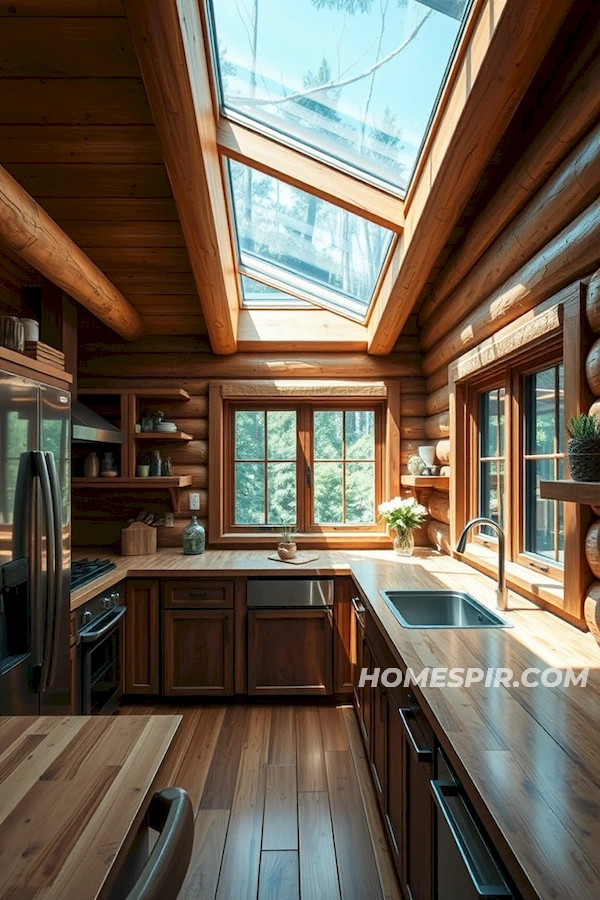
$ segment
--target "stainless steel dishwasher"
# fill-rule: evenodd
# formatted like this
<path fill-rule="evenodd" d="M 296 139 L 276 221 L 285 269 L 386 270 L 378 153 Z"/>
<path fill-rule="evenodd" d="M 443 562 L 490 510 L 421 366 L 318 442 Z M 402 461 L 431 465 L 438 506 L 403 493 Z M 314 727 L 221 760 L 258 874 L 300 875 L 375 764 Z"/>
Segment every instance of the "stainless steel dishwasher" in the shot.
<path fill-rule="evenodd" d="M 247 585 L 248 627 L 248 694 L 254 696 L 268 696 L 329 695 L 333 693 L 333 618 L 334 578 L 291 577 L 287 578 L 249 579 Z"/>
<path fill-rule="evenodd" d="M 334 578 L 289 577 L 291 578 L 252 578 L 247 581 L 247 605 L 249 609 L 290 609 L 299 608 L 332 607 L 334 596 Z"/>

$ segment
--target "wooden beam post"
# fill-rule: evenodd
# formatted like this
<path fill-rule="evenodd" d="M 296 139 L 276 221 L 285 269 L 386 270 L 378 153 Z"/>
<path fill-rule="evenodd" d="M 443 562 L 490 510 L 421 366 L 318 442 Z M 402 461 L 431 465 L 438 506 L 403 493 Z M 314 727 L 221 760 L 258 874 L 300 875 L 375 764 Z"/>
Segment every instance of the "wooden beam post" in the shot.
<path fill-rule="evenodd" d="M 555 0 L 549 5 L 546 0 L 484 0 L 475 7 L 465 38 L 456 59 L 405 203 L 404 255 L 390 297 L 378 300 L 369 324 L 369 353 L 385 354 L 390 352 L 452 231 L 482 175 L 483 171 L 572 4 L 571 0 Z"/>
<path fill-rule="evenodd" d="M 125 0 L 124 5 L 145 87 L 157 128 L 165 163 L 179 214 L 185 240 L 213 351 L 219 354 L 231 354 L 237 350 L 236 338 L 239 309 L 238 289 L 217 145 L 216 118 L 199 10 L 197 0 Z"/>
<path fill-rule="evenodd" d="M 30 195 L 4 168 L 0 167 L 0 238 L 15 252 L 33 266 L 43 275 L 88 309 L 99 319 L 125 339 L 133 340 L 141 336 L 144 330 L 142 318 L 136 310 L 99 269 Z"/>

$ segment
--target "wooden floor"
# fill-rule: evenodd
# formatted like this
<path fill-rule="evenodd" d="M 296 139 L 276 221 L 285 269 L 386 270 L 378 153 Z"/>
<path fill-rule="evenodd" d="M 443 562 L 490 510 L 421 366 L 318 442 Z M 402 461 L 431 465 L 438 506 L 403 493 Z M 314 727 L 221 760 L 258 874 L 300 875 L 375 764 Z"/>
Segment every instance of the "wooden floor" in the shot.
<path fill-rule="evenodd" d="M 184 717 L 167 763 L 163 782 L 186 788 L 193 802 L 195 817 L 195 840 L 192 862 L 179 900 L 331 900 L 401 900 L 354 712 L 351 707 L 329 707 L 244 705 L 227 706 L 172 707 L 122 706 L 122 714 L 182 713 Z"/>

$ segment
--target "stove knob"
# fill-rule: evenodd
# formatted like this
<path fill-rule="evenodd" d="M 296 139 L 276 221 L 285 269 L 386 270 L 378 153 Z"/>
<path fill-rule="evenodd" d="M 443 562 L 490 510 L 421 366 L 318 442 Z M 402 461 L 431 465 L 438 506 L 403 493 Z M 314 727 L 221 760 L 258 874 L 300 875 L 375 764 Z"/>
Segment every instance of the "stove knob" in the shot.
<path fill-rule="evenodd" d="M 119 592 L 112 592 L 110 595 L 111 602 L 112 600 L 113 604 L 115 604 L 120 600 L 120 596 Z"/>
<path fill-rule="evenodd" d="M 109 609 L 112 605 L 110 597 L 106 597 L 102 599 L 102 608 L 105 610 Z"/>
<path fill-rule="evenodd" d="M 87 624 L 91 621 L 92 617 L 92 612 L 88 610 L 85 610 L 82 615 L 81 619 L 82 625 L 86 625 Z"/>

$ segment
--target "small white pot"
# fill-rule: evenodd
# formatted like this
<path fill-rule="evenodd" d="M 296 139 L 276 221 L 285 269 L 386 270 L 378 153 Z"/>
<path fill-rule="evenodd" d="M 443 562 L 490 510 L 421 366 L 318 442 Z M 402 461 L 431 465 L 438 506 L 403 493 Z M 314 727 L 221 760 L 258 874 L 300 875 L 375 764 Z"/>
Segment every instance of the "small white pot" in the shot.
<path fill-rule="evenodd" d="M 425 464 L 426 467 L 429 468 L 435 464 L 435 446 L 419 446 L 418 451 L 419 455 Z"/>

